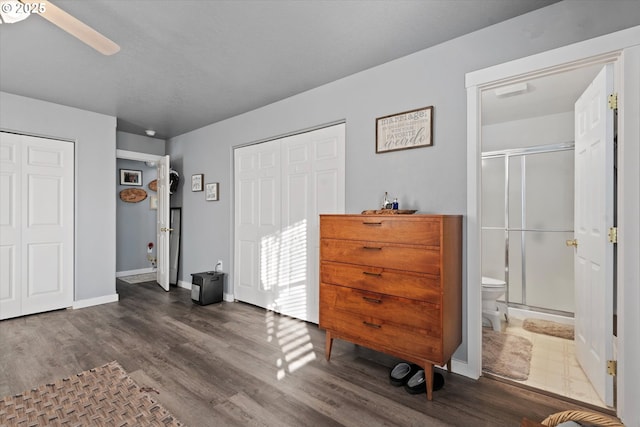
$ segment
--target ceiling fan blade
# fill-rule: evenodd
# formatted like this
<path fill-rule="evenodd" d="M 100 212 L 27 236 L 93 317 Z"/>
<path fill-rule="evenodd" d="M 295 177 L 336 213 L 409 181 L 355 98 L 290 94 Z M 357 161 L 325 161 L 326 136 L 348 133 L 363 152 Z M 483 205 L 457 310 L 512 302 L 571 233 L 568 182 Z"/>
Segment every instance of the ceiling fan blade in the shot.
<path fill-rule="evenodd" d="M 45 11 L 39 14 L 41 16 L 86 44 L 105 55 L 112 55 L 116 53 L 120 50 L 120 46 L 81 21 L 77 19 L 68 13 L 46 0 L 41 2 L 45 3 Z M 24 3 L 31 3 L 26 0 L 19 0 Z"/>

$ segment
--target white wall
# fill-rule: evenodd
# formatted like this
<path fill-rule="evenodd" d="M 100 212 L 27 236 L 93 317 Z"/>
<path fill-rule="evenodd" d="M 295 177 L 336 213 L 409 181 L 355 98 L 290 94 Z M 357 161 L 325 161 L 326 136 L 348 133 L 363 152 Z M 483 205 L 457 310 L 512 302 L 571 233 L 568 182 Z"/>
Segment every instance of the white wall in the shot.
<path fill-rule="evenodd" d="M 543 145 L 573 142 L 574 138 L 574 122 L 573 111 L 499 123 L 482 126 L 482 152 L 501 150 L 515 148 L 522 148 Z"/>
<path fill-rule="evenodd" d="M 640 18 L 640 2 L 587 2 L 568 0 L 331 83 L 262 108 L 171 139 L 167 144 L 167 151 L 172 157 L 172 164 L 187 181 L 194 173 L 204 173 L 206 182 L 220 181 L 221 202 L 209 203 L 183 186 L 171 204 L 183 207 L 183 235 L 181 280 L 190 281 L 188 274 L 212 268 L 217 258 L 224 259 L 227 272 L 232 250 L 231 156 L 233 147 L 344 119 L 347 125 L 346 160 L 346 211 L 355 213 L 378 206 L 384 191 L 398 197 L 402 208 L 418 209 L 422 212 L 464 213 L 466 208 L 466 108 L 465 73 L 636 25 Z M 375 118 L 427 105 L 434 105 L 434 146 L 384 154 L 375 154 Z M 464 361 L 467 357 L 466 340 L 454 357 Z"/>
<path fill-rule="evenodd" d="M 154 138 L 120 131 L 116 131 L 116 148 L 118 149 L 156 155 L 165 155 L 165 145 L 166 141 L 164 139 Z"/>
<path fill-rule="evenodd" d="M 0 129 L 75 141 L 76 170 L 75 185 L 76 224 L 75 229 L 75 301 L 117 297 L 115 287 L 115 181 L 114 177 L 115 163 L 115 144 L 116 118 L 108 116 L 2 92 L 0 92 Z"/>

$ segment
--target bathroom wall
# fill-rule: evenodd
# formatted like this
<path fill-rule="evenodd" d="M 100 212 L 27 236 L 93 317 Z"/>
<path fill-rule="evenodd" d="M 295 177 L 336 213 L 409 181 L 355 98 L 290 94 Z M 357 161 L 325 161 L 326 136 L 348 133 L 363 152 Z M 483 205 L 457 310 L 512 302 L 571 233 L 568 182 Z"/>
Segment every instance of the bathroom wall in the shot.
<path fill-rule="evenodd" d="M 510 156 L 508 182 L 509 205 L 505 212 L 505 157 L 484 158 L 482 163 L 483 195 L 483 224 L 482 275 L 505 279 L 505 266 L 508 261 L 509 302 L 517 303 L 551 310 L 574 312 L 573 285 L 573 249 L 566 246 L 565 241 L 573 237 L 573 191 L 574 183 L 573 150 L 532 154 L 524 156 Z M 492 125 L 483 127 L 483 149 L 488 146 L 490 151 L 540 146 L 544 145 L 573 142 L 573 112 L 564 113 Z M 508 241 L 509 250 L 508 257 L 504 253 Z M 506 225 L 511 231 L 505 235 Z M 508 212 L 508 225 L 504 215 Z M 524 231 L 520 230 L 546 230 L 542 231 Z"/>

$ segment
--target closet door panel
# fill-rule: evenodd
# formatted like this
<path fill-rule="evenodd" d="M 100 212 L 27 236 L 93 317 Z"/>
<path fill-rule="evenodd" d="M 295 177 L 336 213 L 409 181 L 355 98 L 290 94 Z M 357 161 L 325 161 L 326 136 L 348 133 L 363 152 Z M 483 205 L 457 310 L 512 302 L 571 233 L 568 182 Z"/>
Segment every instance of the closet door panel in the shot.
<path fill-rule="evenodd" d="M 0 318 L 7 318 L 68 307 L 73 304 L 74 274 L 74 144 L 68 142 L 8 133 L 0 131 Z"/>
<path fill-rule="evenodd" d="M 21 292 L 20 288 L 21 276 L 20 254 L 21 230 L 21 205 L 19 195 L 21 184 L 21 150 L 16 135 L 0 133 L 0 243 L 0 319 L 19 316 L 21 312 Z"/>
<path fill-rule="evenodd" d="M 318 216 L 321 212 L 344 213 L 344 124 L 299 134 L 260 144 L 239 148 L 234 151 L 235 175 L 235 219 L 234 297 L 240 300 L 308 321 L 318 323 L 318 261 L 319 257 Z"/>

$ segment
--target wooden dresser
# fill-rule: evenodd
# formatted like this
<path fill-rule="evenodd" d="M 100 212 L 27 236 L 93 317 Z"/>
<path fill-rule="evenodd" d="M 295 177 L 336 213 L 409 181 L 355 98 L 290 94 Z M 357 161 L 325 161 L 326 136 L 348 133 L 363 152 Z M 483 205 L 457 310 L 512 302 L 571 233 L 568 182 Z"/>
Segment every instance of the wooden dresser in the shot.
<path fill-rule="evenodd" d="M 326 359 L 330 358 L 333 339 L 339 338 L 398 357 L 424 367 L 427 384 L 427 399 L 432 400 L 433 365 L 446 366 L 451 370 L 451 357 L 461 342 L 462 314 L 461 302 L 462 217 L 447 215 L 320 215 L 320 289 L 319 326 L 326 330 Z"/>

